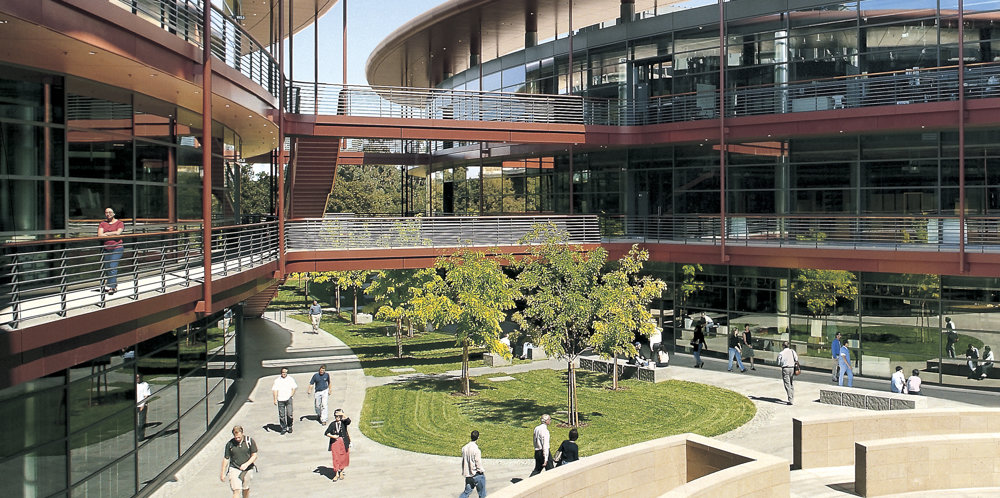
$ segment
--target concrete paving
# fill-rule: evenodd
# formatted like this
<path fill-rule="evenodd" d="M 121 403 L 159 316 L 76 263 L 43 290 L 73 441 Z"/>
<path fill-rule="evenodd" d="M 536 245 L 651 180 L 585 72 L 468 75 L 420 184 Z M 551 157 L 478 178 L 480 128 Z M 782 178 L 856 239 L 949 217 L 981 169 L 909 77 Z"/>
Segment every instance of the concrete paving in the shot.
<path fill-rule="evenodd" d="M 457 448 L 455 457 L 427 455 L 384 446 L 366 438 L 357 427 L 366 389 L 416 375 L 404 374 L 394 377 L 366 377 L 356 357 L 347 346 L 330 334 L 311 334 L 309 324 L 275 315 L 275 320 L 247 320 L 248 341 L 269 345 L 260 354 L 260 362 L 247 367 L 246 378 L 260 378 L 227 427 L 240 423 L 258 443 L 260 454 L 252 488 L 255 496 L 329 496 L 333 493 L 362 497 L 402 497 L 458 495 L 463 487 Z M 829 384 L 829 374 L 806 373 L 796 381 L 796 405 L 784 405 L 785 395 L 777 368 L 758 365 L 756 371 L 727 373 L 725 360 L 706 358 L 706 369 L 689 368 L 693 361 L 688 355 L 677 355 L 668 369 L 669 378 L 721 386 L 746 395 L 757 406 L 757 416 L 743 426 L 717 438 L 792 461 L 792 416 L 845 413 L 857 409 L 818 404 L 819 388 Z M 311 397 L 305 394 L 309 379 L 320 363 L 326 363 L 334 384 L 329 411 L 341 406 L 353 422 L 351 428 L 351 462 L 343 481 L 333 482 L 330 457 L 323 428 L 316 420 Z M 228 485 L 219 480 L 222 450 L 230 435 L 228 428 L 218 434 L 176 474 L 175 479 L 153 493 L 153 497 L 228 495 Z M 793 496 L 841 496 L 853 494 L 853 467 L 793 472 Z M 300 387 L 295 396 L 295 432 L 284 436 L 275 431 L 278 416 L 269 391 L 279 366 L 287 366 Z M 487 487 L 492 492 L 528 476 L 534 462 L 524 459 L 486 459 Z M 477 367 L 470 370 L 473 375 L 494 374 L 501 376 L 541 368 L 564 369 L 566 363 L 552 359 L 503 367 Z M 972 406 L 958 399 L 968 396 L 964 391 L 941 388 L 937 397 L 928 397 L 928 407 Z M 1000 405 L 995 392 L 975 399 L 975 405 Z M 886 388 L 887 381 L 855 381 L 861 387 Z"/>

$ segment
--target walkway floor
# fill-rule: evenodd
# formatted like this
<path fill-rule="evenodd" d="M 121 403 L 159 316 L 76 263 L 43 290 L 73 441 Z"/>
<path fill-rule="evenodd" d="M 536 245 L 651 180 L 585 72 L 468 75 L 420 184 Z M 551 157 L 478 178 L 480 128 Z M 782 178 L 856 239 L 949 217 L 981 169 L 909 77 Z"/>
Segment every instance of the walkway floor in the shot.
<path fill-rule="evenodd" d="M 366 388 L 392 381 L 394 377 L 366 377 L 351 350 L 330 334 L 310 334 L 310 326 L 297 320 L 247 320 L 248 339 L 275 348 L 261 353 L 261 363 L 247 366 L 246 378 L 260 378 L 246 402 L 226 427 L 241 423 L 260 446 L 259 471 L 254 477 L 253 489 L 256 496 L 329 496 L 331 492 L 361 497 L 400 497 L 457 495 L 462 489 L 459 458 L 421 454 L 388 447 L 367 439 L 357 428 Z M 717 438 L 792 460 L 792 417 L 853 411 L 857 409 L 818 404 L 819 388 L 829 382 L 828 374 L 803 374 L 804 381 L 796 381 L 796 405 L 783 405 L 785 395 L 777 368 L 760 366 L 743 374 L 725 372 L 725 361 L 710 358 L 703 369 L 689 368 L 691 358 L 682 354 L 669 369 L 669 377 L 721 386 L 746 395 L 757 405 L 758 413 L 748 424 Z M 331 482 L 330 456 L 322 426 L 316 422 L 311 396 L 305 394 L 309 378 L 321 362 L 327 365 L 332 377 L 334 389 L 329 408 L 342 407 L 355 424 L 351 426 L 351 461 L 345 481 Z M 218 434 L 176 474 L 176 480 L 161 487 L 153 496 L 162 498 L 176 496 L 203 496 L 210 492 L 224 497 L 229 486 L 219 480 L 222 447 L 231 436 L 227 428 Z M 839 467 L 806 473 L 794 471 L 792 496 L 841 496 L 853 494 L 853 467 Z M 295 396 L 295 432 L 283 436 L 273 430 L 278 420 L 269 389 L 279 366 L 287 366 L 300 387 Z M 487 459 L 485 465 L 489 490 L 494 491 L 511 484 L 512 479 L 526 478 L 534 463 L 529 460 Z M 551 360 L 500 368 L 479 367 L 472 370 L 473 376 L 488 373 L 512 373 L 541 368 L 564 369 L 564 363 Z M 959 407 L 967 403 L 929 396 L 928 407 Z M 282 350 L 275 345 L 283 343 L 279 335 L 291 336 L 290 346 Z M 941 391 L 945 397 L 955 397 L 951 391 Z M 994 393 L 993 402 L 1000 405 Z"/>

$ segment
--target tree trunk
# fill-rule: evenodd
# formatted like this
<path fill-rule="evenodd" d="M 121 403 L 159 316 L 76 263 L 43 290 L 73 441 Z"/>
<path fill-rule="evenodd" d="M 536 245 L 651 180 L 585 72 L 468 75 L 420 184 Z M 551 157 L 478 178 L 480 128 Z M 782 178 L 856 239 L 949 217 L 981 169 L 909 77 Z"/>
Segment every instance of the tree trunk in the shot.
<path fill-rule="evenodd" d="M 339 316 L 341 312 L 341 288 L 339 284 L 335 287 L 335 309 L 339 320 Z"/>
<path fill-rule="evenodd" d="M 358 324 L 357 320 L 358 314 L 357 305 L 358 289 L 356 286 L 354 289 L 353 298 L 352 321 L 353 326 Z"/>
<path fill-rule="evenodd" d="M 568 361 L 568 412 L 567 423 L 571 426 L 576 427 L 579 425 L 577 404 L 576 391 L 576 382 L 574 365 L 572 361 Z"/>
<path fill-rule="evenodd" d="M 613 379 L 613 390 L 618 391 L 618 379 L 617 358 L 618 355 L 615 353 L 612 367 L 614 368 L 612 373 Z"/>
<path fill-rule="evenodd" d="M 461 387 L 463 395 L 470 395 L 471 393 L 469 378 L 469 346 L 468 339 L 463 339 L 462 366 Z"/>
<path fill-rule="evenodd" d="M 408 338 L 413 338 L 414 334 L 414 331 L 412 321 L 408 316 L 407 321 Z"/>
<path fill-rule="evenodd" d="M 397 358 L 402 358 L 403 354 L 402 343 L 402 333 L 401 329 L 402 327 L 401 318 L 397 319 L 396 330 L 396 338 L 397 354 Z"/>

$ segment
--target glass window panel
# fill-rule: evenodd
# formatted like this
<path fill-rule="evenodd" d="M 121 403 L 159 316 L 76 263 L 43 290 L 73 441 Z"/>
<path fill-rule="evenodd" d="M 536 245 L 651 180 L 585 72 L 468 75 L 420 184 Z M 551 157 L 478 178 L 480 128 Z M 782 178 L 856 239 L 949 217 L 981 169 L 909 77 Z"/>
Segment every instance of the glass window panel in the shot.
<path fill-rule="evenodd" d="M 19 180 L 0 177 L 0 231 L 17 235 L 23 235 L 27 232 L 49 230 L 57 230 L 65 228 L 66 221 L 63 210 L 65 195 L 65 184 L 60 181 Z M 46 220 L 46 212 L 50 216 Z"/>
<path fill-rule="evenodd" d="M 166 182 L 168 177 L 168 172 L 174 147 L 166 145 L 137 141 L 136 144 L 136 178 L 138 181 L 157 182 Z"/>
<path fill-rule="evenodd" d="M 135 495 L 135 458 L 133 453 L 115 463 L 99 474 L 74 488 L 71 493 L 71 497 L 88 498 L 99 497 L 103 498 L 126 497 Z"/>
<path fill-rule="evenodd" d="M 69 187 L 69 217 L 70 221 L 79 220 L 93 223 L 93 231 L 96 235 L 97 225 L 96 220 L 103 219 L 103 212 L 106 207 L 112 207 L 115 211 L 118 219 L 130 219 L 134 216 L 133 209 L 133 189 L 131 184 L 76 182 L 70 182 Z"/>
<path fill-rule="evenodd" d="M 207 401 L 203 399 L 196 403 L 191 411 L 181 418 L 180 425 L 180 450 L 183 455 L 207 430 Z M 204 384 L 204 378 L 201 383 Z"/>
<path fill-rule="evenodd" d="M 65 392 L 63 388 L 64 377 L 60 374 L 30 381 L 0 391 L 0 420 L 7 421 L 7 435 L 0 439 L 0 460 L 29 448 L 66 436 L 66 405 Z"/>
<path fill-rule="evenodd" d="M 216 334 L 209 335 L 209 330 L 202 325 L 197 324 L 193 324 L 185 328 L 180 331 L 180 370 L 182 377 L 197 371 L 201 371 L 205 368 L 207 355 L 207 345 L 210 338 L 215 341 L 221 344 L 221 339 L 216 337 Z"/>
<path fill-rule="evenodd" d="M 138 460 L 140 485 L 144 485 L 154 478 L 170 464 L 178 458 L 178 429 L 176 424 L 171 426 L 165 427 L 163 431 L 151 437 L 139 450 Z"/>
<path fill-rule="evenodd" d="M 85 412 L 72 415 L 75 424 L 82 426 L 82 429 L 73 434 L 70 439 L 73 483 L 84 479 L 101 468 L 135 449 L 134 433 L 135 415 L 136 417 L 134 391 L 131 391 L 131 396 L 127 403 L 121 403 L 126 409 L 113 413 L 105 414 L 103 407 L 93 407 Z M 134 390 L 134 384 L 129 383 Z"/>
<path fill-rule="evenodd" d="M 225 381 L 223 380 L 211 390 L 207 399 L 208 405 L 210 425 L 216 422 L 217 417 L 221 414 L 224 407 L 227 396 L 227 387 Z"/>
<path fill-rule="evenodd" d="M 17 497 L 50 496 L 64 489 L 67 471 L 66 466 L 65 443 L 61 441 L 41 447 L 34 451 L 0 462 L 0 475 L 7 477 L 0 480 L 0 495 L 7 497 Z"/>

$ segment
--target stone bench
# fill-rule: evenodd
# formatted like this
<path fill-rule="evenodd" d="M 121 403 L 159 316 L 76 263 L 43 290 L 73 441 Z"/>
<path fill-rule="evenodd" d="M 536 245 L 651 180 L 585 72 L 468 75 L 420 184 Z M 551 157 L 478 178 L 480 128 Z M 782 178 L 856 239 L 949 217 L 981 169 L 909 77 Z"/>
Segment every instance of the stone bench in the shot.
<path fill-rule="evenodd" d="M 956 435 L 986 432 L 1000 433 L 1000 409 L 990 408 L 904 410 L 869 412 L 856 412 L 845 415 L 793 417 L 793 468 L 804 469 L 851 465 L 855 462 L 855 442 L 887 438 L 938 435 Z"/>
<path fill-rule="evenodd" d="M 850 387 L 830 386 L 820 388 L 820 402 L 827 404 L 852 407 L 873 410 L 897 410 L 926 408 L 927 400 L 923 396 L 904 394 Z"/>
<path fill-rule="evenodd" d="M 618 365 L 619 378 L 623 378 L 633 376 L 641 381 L 657 383 L 668 379 L 666 367 L 655 367 L 651 366 L 643 367 L 619 361 Z M 585 357 L 581 357 L 579 361 L 580 369 L 612 375 L 613 361 L 594 357 L 589 358 Z"/>
<path fill-rule="evenodd" d="M 494 367 L 510 365 L 511 361 L 498 354 L 494 353 L 483 353 L 483 361 L 486 366 Z"/>
<path fill-rule="evenodd" d="M 862 496 L 877 496 L 893 494 L 923 492 L 946 489 L 1000 487 L 1000 472 L 995 471 L 1000 465 L 1000 433 L 974 433 L 902 437 L 859 442 L 855 443 L 855 491 Z"/>

